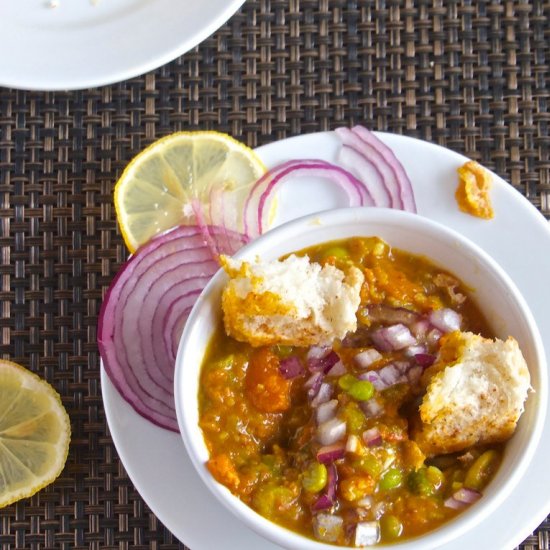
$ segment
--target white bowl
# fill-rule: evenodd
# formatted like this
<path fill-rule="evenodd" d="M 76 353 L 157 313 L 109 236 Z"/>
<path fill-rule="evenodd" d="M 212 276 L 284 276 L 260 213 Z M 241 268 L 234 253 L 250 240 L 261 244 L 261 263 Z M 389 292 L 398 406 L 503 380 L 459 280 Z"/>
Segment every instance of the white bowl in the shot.
<path fill-rule="evenodd" d="M 394 247 L 423 256 L 459 277 L 472 291 L 473 296 L 497 337 L 504 339 L 510 335 L 517 339 L 529 366 L 533 388 L 515 434 L 507 444 L 502 463 L 495 477 L 485 490 L 483 498 L 456 518 L 437 529 L 420 537 L 423 549 L 439 547 L 482 521 L 502 502 L 521 479 L 536 449 L 544 421 L 547 396 L 547 367 L 541 337 L 528 306 L 510 278 L 484 251 L 454 231 L 420 216 L 394 210 L 369 208 L 347 208 L 319 213 L 301 218 L 273 229 L 238 252 L 236 257 L 252 259 L 258 256 L 265 260 L 273 260 L 285 254 L 321 243 L 354 236 L 378 236 Z M 249 527 L 268 539 L 286 548 L 301 550 L 334 550 L 334 546 L 321 543 L 292 532 L 260 516 L 214 479 L 204 465 L 209 457 L 198 422 L 199 373 L 210 338 L 221 317 L 220 297 L 228 277 L 220 270 L 205 288 L 191 312 L 181 339 L 176 362 L 175 395 L 179 427 L 186 447 L 194 466 L 207 487 L 224 505 Z M 419 538 L 414 538 L 391 546 L 400 549 L 418 548 Z"/>

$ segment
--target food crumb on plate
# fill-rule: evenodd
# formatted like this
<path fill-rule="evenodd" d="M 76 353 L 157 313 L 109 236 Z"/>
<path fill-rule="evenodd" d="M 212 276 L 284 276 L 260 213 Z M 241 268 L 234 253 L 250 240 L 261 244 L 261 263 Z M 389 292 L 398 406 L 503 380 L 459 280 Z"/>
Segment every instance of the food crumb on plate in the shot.
<path fill-rule="evenodd" d="M 468 161 L 458 168 L 459 182 L 455 195 L 456 200 L 460 210 L 471 215 L 484 219 L 492 219 L 495 215 L 490 201 L 489 192 L 491 185 L 491 176 L 490 172 L 478 163 L 474 161 Z"/>

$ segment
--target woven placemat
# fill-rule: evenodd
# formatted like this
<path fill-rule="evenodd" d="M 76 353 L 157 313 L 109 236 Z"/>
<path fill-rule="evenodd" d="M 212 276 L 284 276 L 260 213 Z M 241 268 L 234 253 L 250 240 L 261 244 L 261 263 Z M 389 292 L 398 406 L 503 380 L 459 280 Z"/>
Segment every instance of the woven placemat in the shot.
<path fill-rule="evenodd" d="M 158 521 L 131 484 L 109 436 L 100 392 L 96 326 L 102 295 L 127 253 L 116 227 L 112 198 L 113 184 L 130 157 L 157 138 L 181 129 L 214 129 L 228 133 L 253 146 L 295 135 L 361 122 L 374 129 L 407 134 L 440 144 L 478 160 L 504 177 L 550 219 L 550 190 L 549 83 L 550 5 L 544 1 L 432 0 L 248 0 L 231 20 L 196 49 L 154 72 L 111 86 L 78 92 L 46 93 L 0 89 L 1 353 L 40 374 L 58 389 L 71 416 L 73 436 L 67 468 L 55 483 L 32 498 L 0 510 L 0 542 L 2 549 L 105 548 L 185 548 Z M 548 520 L 521 547 L 527 550 L 550 549 Z"/>

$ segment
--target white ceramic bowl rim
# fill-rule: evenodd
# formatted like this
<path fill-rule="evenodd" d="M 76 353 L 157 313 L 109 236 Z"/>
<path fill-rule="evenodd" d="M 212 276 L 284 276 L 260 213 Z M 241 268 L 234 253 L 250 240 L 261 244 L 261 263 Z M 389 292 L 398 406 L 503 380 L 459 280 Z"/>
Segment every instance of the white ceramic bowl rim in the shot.
<path fill-rule="evenodd" d="M 339 228 L 352 225 L 358 228 L 345 236 L 358 235 L 362 236 L 375 235 L 384 237 L 383 232 L 389 228 L 401 231 L 405 229 L 432 238 L 434 247 L 442 242 L 447 246 L 456 246 L 460 252 L 497 283 L 509 307 L 513 307 L 521 317 L 519 321 L 530 338 L 529 346 L 531 355 L 529 363 L 535 393 L 530 395 L 527 404 L 529 415 L 524 414 L 519 424 L 523 445 L 512 459 L 513 468 L 507 468 L 505 477 L 502 471 L 507 460 L 507 452 L 494 484 L 489 485 L 482 500 L 455 519 L 421 537 L 423 548 L 436 548 L 482 521 L 508 496 L 525 471 L 537 447 L 545 418 L 547 395 L 547 367 L 542 339 L 530 310 L 513 282 L 494 260 L 476 245 L 454 231 L 426 218 L 401 211 L 358 207 L 331 210 L 302 217 L 275 228 L 240 250 L 234 257 L 241 259 L 259 256 L 273 259 L 289 252 L 343 237 L 331 235 Z M 218 298 L 227 276 L 221 269 L 210 281 L 197 301 L 190 315 L 180 341 L 176 363 L 175 385 L 176 409 L 182 437 L 192 462 L 204 482 L 217 498 L 252 529 L 284 547 L 305 550 L 334 550 L 334 546 L 308 539 L 279 526 L 260 516 L 212 478 L 205 466 L 206 450 L 198 424 L 196 407 L 186 407 L 182 403 L 197 402 L 198 369 L 185 369 L 181 366 L 196 347 L 192 345 L 200 336 L 198 328 L 210 308 L 219 310 L 219 304 L 214 308 L 211 301 L 215 293 Z M 392 545 L 401 550 L 418 548 L 419 538 Z M 417 250 L 397 245 L 396 247 L 431 258 L 423 240 L 423 245 Z M 457 272 L 435 258 L 433 262 L 452 272 Z M 202 336 L 201 345 L 208 343 L 212 331 L 206 337 Z M 363 231 L 361 226 L 374 226 L 378 229 Z M 195 357 L 192 363 L 201 365 L 202 361 Z M 308 233 L 315 236 L 306 243 Z"/>

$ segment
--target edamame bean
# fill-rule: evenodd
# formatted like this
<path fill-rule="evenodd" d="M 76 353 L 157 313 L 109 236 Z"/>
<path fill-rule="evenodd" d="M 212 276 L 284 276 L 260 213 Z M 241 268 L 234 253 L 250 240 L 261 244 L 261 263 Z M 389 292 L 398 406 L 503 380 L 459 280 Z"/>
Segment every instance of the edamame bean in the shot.
<path fill-rule="evenodd" d="M 323 255 L 323 259 L 328 259 L 326 258 L 334 257 L 338 259 L 345 259 L 349 257 L 349 253 L 347 249 L 341 246 L 331 246 Z"/>

